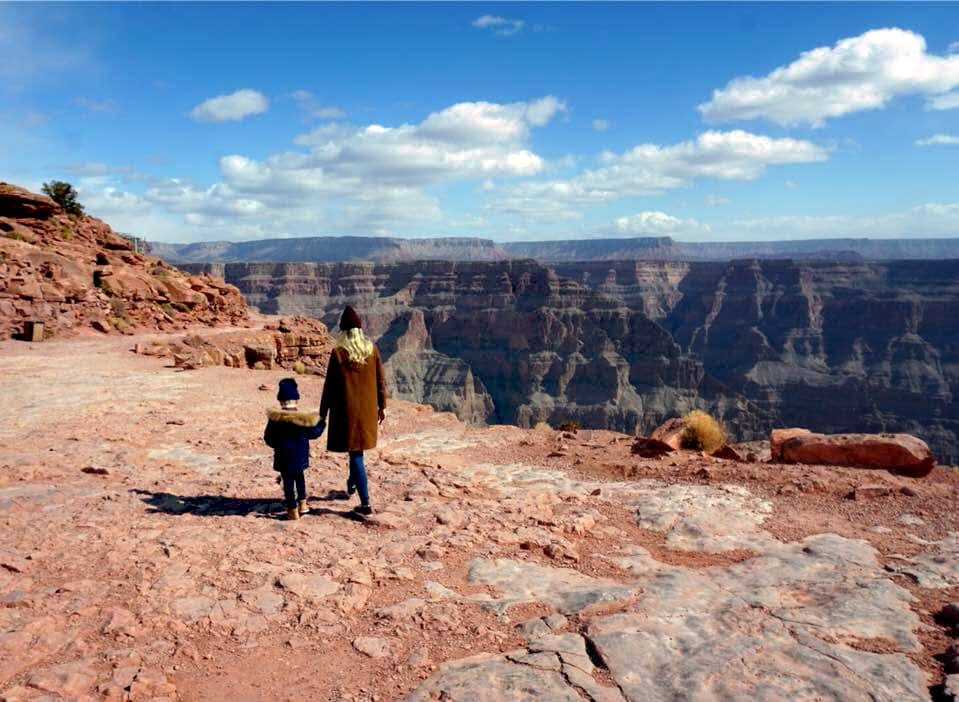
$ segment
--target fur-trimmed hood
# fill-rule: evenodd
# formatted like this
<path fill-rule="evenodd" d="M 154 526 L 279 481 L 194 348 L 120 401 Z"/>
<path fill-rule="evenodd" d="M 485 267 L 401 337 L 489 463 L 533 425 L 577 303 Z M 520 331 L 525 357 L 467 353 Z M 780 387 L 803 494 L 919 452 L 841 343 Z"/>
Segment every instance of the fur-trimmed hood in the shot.
<path fill-rule="evenodd" d="M 286 410 L 271 408 L 266 411 L 269 421 L 289 423 L 305 427 L 312 427 L 316 426 L 319 420 L 319 415 L 318 411 Z"/>

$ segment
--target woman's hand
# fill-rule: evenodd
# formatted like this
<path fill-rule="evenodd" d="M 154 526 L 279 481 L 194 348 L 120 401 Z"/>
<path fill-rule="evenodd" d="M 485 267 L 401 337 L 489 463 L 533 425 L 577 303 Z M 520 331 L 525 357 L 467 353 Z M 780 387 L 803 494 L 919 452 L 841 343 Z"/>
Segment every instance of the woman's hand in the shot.
<path fill-rule="evenodd" d="M 378 410 L 378 424 L 382 424 L 385 419 L 385 412 L 382 408 Z"/>

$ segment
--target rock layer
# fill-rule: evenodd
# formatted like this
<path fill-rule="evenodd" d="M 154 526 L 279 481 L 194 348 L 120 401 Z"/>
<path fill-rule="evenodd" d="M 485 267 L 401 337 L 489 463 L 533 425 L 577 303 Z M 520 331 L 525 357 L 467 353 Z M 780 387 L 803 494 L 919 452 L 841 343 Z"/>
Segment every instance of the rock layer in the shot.
<path fill-rule="evenodd" d="M 209 275 L 188 276 L 154 257 L 138 253 L 130 241 L 114 232 L 107 224 L 93 217 L 67 215 L 52 199 L 0 182 L 0 337 L 24 333 L 25 322 L 43 322 L 47 337 L 84 327 L 104 332 L 131 332 L 137 329 L 175 329 L 197 324 L 237 324 L 247 320 L 247 307 L 237 288 Z"/>
<path fill-rule="evenodd" d="M 346 303 L 360 308 L 395 369 L 391 389 L 400 398 L 428 402 L 472 421 L 513 422 L 526 426 L 542 421 L 647 433 L 668 418 L 701 407 L 723 420 L 738 441 L 760 438 L 776 426 L 803 426 L 822 433 L 910 432 L 924 440 L 943 463 L 959 463 L 959 332 L 952 318 L 959 302 L 959 261 L 903 261 L 884 263 L 850 263 L 741 260 L 727 263 L 687 263 L 644 261 L 588 262 L 547 267 L 532 261 L 465 263 L 431 261 L 397 264 L 351 263 L 259 263 L 189 266 L 189 270 L 221 275 L 239 287 L 250 303 L 269 313 L 310 314 L 332 325 Z"/>

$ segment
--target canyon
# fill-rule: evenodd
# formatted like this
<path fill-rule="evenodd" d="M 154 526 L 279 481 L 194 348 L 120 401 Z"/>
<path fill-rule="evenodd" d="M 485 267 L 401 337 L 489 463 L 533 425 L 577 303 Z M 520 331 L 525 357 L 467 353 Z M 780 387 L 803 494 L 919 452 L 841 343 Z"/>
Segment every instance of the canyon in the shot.
<path fill-rule="evenodd" d="M 737 441 L 763 438 L 773 426 L 803 426 L 821 432 L 909 432 L 926 440 L 943 463 L 959 463 L 959 409 L 953 399 L 959 389 L 959 260 L 893 261 L 739 260 L 716 262 L 640 261 L 591 261 L 545 265 L 530 259 L 497 261 L 325 262 L 182 264 L 181 269 L 222 277 L 263 313 L 307 315 L 334 327 L 344 304 L 358 307 L 386 362 L 392 396 L 448 410 L 467 422 L 557 426 L 569 422 L 634 434 L 649 432 L 665 419 L 699 407 L 721 418 Z"/>

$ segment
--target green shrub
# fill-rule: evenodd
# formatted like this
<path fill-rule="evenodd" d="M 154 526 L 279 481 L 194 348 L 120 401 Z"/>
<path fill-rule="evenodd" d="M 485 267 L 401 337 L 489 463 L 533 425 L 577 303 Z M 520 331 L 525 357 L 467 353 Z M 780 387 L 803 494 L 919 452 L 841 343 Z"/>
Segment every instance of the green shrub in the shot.
<path fill-rule="evenodd" d="M 12 231 L 4 234 L 5 237 L 15 240 L 21 241 L 25 241 L 26 237 L 21 233 L 16 231 Z"/>
<path fill-rule="evenodd" d="M 75 215 L 83 215 L 84 211 L 83 206 L 77 201 L 77 193 L 73 186 L 66 182 L 54 180 L 48 183 L 43 183 L 42 188 L 42 192 L 46 194 L 64 209 L 68 214 Z"/>
<path fill-rule="evenodd" d="M 710 453 L 720 448 L 725 442 L 725 432 L 719 423 L 710 415 L 700 410 L 694 410 L 685 416 L 684 421 L 686 425 L 683 431 L 680 442 L 682 448 L 687 449 L 701 450 Z"/>
<path fill-rule="evenodd" d="M 67 225 L 62 225 L 60 234 L 62 239 L 68 241 L 73 240 L 74 236 L 73 230 Z"/>
<path fill-rule="evenodd" d="M 178 314 L 177 310 L 171 305 L 172 304 L 168 302 L 158 305 L 163 313 L 172 320 L 176 318 Z"/>

